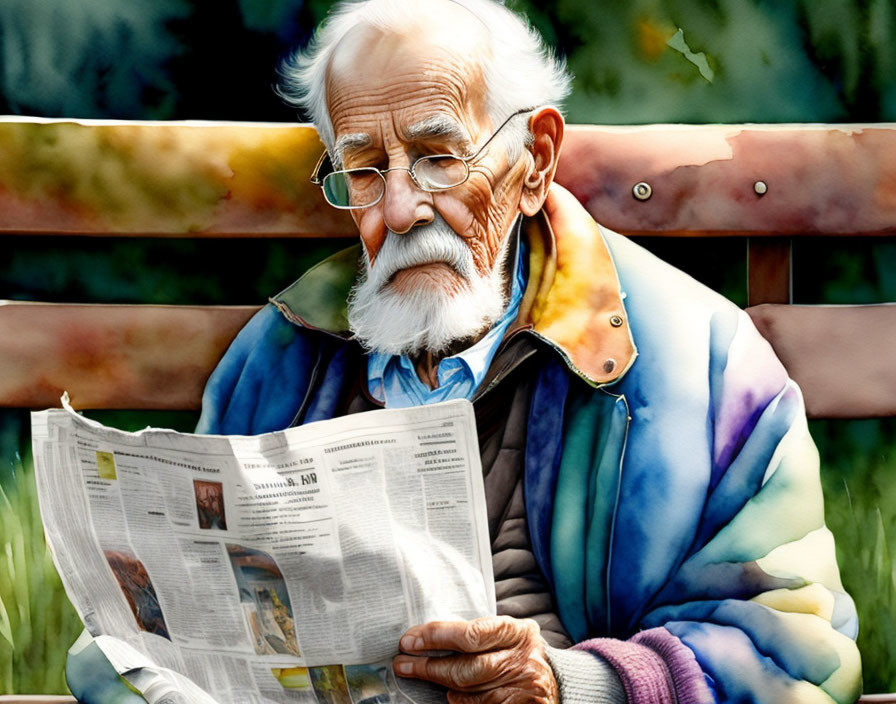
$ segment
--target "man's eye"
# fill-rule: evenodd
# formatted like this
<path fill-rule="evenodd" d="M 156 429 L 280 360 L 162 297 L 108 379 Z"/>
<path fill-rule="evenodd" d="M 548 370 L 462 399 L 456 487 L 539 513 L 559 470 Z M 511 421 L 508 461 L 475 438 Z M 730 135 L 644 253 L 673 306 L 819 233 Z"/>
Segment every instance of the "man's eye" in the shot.
<path fill-rule="evenodd" d="M 350 157 L 346 157 L 343 169 L 370 168 L 384 169 L 387 168 L 386 159 L 381 156 L 374 154 L 369 154 L 365 155 L 355 155 Z"/>
<path fill-rule="evenodd" d="M 457 157 L 446 155 L 422 158 L 416 162 L 414 169 L 417 180 L 426 188 L 436 190 L 451 188 L 465 181 L 468 175 L 468 170 L 465 163 Z"/>
<path fill-rule="evenodd" d="M 369 169 L 364 169 L 357 171 L 353 171 L 347 174 L 347 181 L 351 187 L 360 189 L 367 188 L 379 183 L 381 179 L 375 170 Z"/>
<path fill-rule="evenodd" d="M 426 157 L 425 161 L 427 168 L 433 169 L 444 170 L 457 168 L 458 165 L 461 160 L 453 155 L 441 154 Z"/>

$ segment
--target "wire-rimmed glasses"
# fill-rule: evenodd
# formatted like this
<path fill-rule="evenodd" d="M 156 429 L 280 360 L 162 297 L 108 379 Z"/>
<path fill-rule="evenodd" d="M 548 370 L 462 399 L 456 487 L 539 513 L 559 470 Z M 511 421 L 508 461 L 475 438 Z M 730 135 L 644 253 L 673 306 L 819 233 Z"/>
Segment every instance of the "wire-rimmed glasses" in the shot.
<path fill-rule="evenodd" d="M 403 170 L 408 172 L 416 186 L 425 192 L 436 192 L 450 189 L 467 182 L 471 172 L 470 163 L 479 157 L 498 134 L 513 118 L 530 111 L 535 108 L 524 108 L 513 113 L 502 123 L 474 154 L 467 156 L 447 154 L 428 155 L 418 158 L 408 167 L 392 167 L 385 169 L 369 167 L 335 170 L 328 153 L 324 152 L 316 165 L 310 180 L 321 187 L 325 198 L 331 206 L 341 209 L 353 209 L 373 206 L 383 198 L 386 185 L 385 174 L 391 171 Z"/>

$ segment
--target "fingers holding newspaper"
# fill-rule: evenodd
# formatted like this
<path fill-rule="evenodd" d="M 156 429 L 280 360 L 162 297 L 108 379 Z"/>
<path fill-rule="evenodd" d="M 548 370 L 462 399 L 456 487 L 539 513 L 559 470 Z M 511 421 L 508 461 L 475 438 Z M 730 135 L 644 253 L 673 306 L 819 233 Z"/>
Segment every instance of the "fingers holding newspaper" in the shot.
<path fill-rule="evenodd" d="M 448 698 L 451 704 L 488 704 L 500 702 L 535 702 L 539 704 L 558 704 L 559 698 L 558 687 L 545 653 L 545 642 L 535 621 L 502 616 L 480 618 L 469 621 L 437 621 L 410 628 L 400 639 L 401 654 L 394 658 L 393 666 L 397 676 L 423 679 L 449 688 Z M 451 651 L 450 655 L 438 656 L 428 655 L 433 651 Z"/>

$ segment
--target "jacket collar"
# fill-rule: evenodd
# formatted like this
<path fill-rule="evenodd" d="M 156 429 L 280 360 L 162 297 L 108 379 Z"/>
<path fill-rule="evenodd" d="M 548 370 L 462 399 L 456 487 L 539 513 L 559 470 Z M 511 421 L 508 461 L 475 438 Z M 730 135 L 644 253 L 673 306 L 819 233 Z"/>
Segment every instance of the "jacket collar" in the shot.
<path fill-rule="evenodd" d="M 524 222 L 523 233 L 529 244 L 529 279 L 518 317 L 507 334 L 527 329 L 555 349 L 574 373 L 593 386 L 615 383 L 630 368 L 637 354 L 623 303 L 617 273 L 600 228 L 570 193 L 554 185 L 542 211 Z M 349 290 L 356 279 L 361 252 L 359 243 L 324 260 L 270 301 L 293 323 L 349 339 L 346 304 Z"/>

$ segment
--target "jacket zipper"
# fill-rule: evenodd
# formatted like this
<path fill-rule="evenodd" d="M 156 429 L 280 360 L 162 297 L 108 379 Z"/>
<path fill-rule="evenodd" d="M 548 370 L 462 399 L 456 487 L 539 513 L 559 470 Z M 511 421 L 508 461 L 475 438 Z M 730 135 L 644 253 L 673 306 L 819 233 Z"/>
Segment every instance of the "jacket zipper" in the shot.
<path fill-rule="evenodd" d="M 605 580 L 607 631 L 612 633 L 611 588 L 611 576 L 613 560 L 613 551 L 615 535 L 615 530 L 618 512 L 622 481 L 623 465 L 627 444 L 629 430 L 631 419 L 629 406 L 624 395 L 613 394 L 601 387 L 599 390 L 612 397 L 622 401 L 625 407 L 626 415 L 624 435 L 618 466 L 617 477 L 617 487 L 610 528 L 609 545 L 607 560 L 607 570 Z"/>

